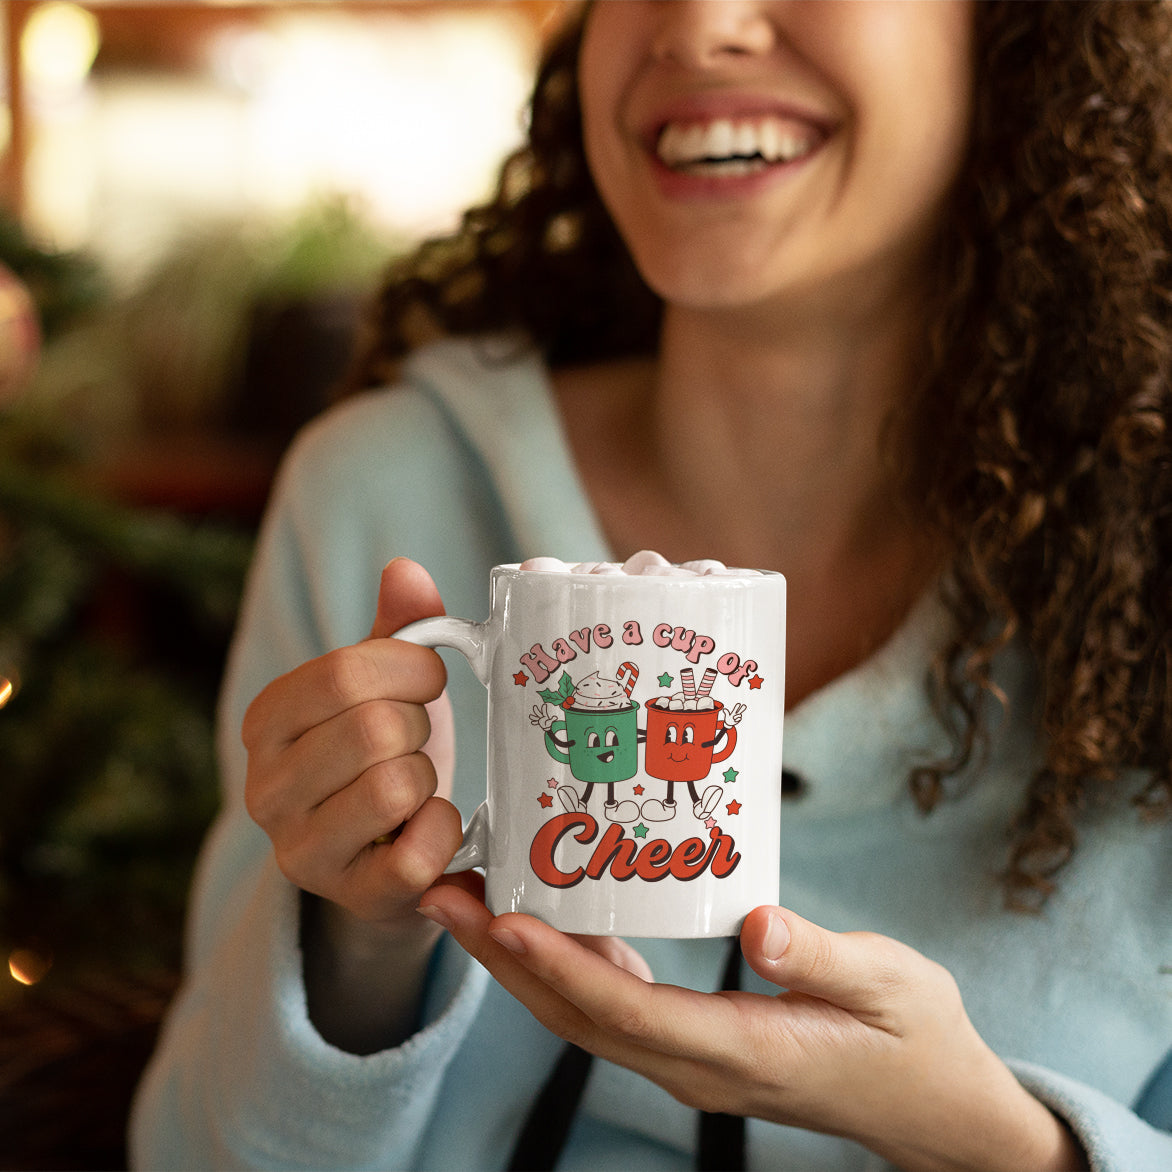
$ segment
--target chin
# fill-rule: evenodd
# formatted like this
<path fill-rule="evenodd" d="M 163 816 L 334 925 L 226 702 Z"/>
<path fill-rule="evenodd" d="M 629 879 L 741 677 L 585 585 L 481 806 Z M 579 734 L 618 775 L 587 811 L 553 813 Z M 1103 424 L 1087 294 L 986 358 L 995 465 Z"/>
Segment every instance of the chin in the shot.
<path fill-rule="evenodd" d="M 709 266 L 698 265 L 693 257 L 678 265 L 642 266 L 641 272 L 648 285 L 666 304 L 698 310 L 724 311 L 755 306 L 765 301 L 777 291 L 764 286 L 759 267 L 755 271 L 731 270 L 726 263 Z"/>

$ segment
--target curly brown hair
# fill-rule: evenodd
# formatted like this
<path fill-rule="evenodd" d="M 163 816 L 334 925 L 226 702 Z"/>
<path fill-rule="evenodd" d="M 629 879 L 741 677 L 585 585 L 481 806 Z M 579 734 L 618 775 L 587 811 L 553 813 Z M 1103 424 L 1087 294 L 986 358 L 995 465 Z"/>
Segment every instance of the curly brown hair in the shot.
<path fill-rule="evenodd" d="M 975 91 L 972 141 L 943 226 L 928 367 L 909 415 L 908 478 L 951 551 L 948 598 L 957 631 L 928 684 L 956 746 L 949 759 L 912 772 L 910 786 L 922 810 L 932 809 L 980 748 L 997 692 L 991 664 L 1007 643 L 1022 639 L 1036 659 L 1044 756 L 1012 831 L 1005 885 L 1010 906 L 1037 907 L 1053 889 L 1053 876 L 1075 851 L 1079 813 L 1130 786 L 1145 815 L 1168 815 L 1172 802 L 1172 328 L 1172 8 L 1154 2 L 1020 3 L 990 0 L 975 8 Z M 427 243 L 391 268 L 356 384 L 385 383 L 405 353 L 433 334 L 520 330 L 555 366 L 655 352 L 662 306 L 639 276 L 592 184 L 582 151 L 576 73 L 582 18 L 570 22 L 547 50 L 534 90 L 529 142 L 506 161 L 494 199 L 468 213 L 454 236 Z"/>

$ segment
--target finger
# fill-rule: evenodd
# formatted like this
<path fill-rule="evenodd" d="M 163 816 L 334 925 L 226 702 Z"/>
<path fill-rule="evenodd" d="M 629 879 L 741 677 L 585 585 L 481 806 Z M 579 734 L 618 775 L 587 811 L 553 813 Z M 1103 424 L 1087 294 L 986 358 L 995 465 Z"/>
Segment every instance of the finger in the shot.
<path fill-rule="evenodd" d="M 493 938 L 514 949 L 526 969 L 606 1032 L 662 1054 L 695 1060 L 722 1059 L 727 1051 L 727 1030 L 735 1024 L 736 1010 L 727 1000 L 678 986 L 649 984 L 644 977 L 624 967 L 617 973 L 610 955 L 616 946 L 594 941 L 591 948 L 532 917 L 511 913 L 497 918 L 489 930 Z"/>
<path fill-rule="evenodd" d="M 391 843 L 367 844 L 355 857 L 347 868 L 330 879 L 330 891 L 318 892 L 346 907 L 361 918 L 373 922 L 395 918 L 405 914 L 417 904 L 421 893 L 432 887 L 442 876 L 461 840 L 462 833 L 460 811 L 444 799 L 434 797 L 426 800 Z"/>
<path fill-rule="evenodd" d="M 377 839 L 403 828 L 436 791 L 435 771 L 426 755 L 417 752 L 373 767 L 308 813 L 299 823 L 291 822 L 281 827 L 273 843 L 292 867 L 314 884 L 328 883 L 331 876 L 353 867 Z"/>
<path fill-rule="evenodd" d="M 784 988 L 827 1001 L 872 1024 L 882 1025 L 894 1008 L 904 1002 L 930 962 L 910 948 L 890 938 L 869 932 L 833 933 L 783 908 L 759 907 L 747 916 L 741 935 L 742 950 L 749 965 L 763 978 Z"/>
<path fill-rule="evenodd" d="M 494 919 L 482 902 L 442 884 L 423 894 L 419 909 L 441 925 L 550 1031 L 608 1061 L 621 1065 L 655 1082 L 685 1105 L 706 1110 L 740 1110 L 736 1096 L 741 1080 L 733 1071 L 743 1057 L 747 1015 L 774 1000 L 748 994 L 707 994 L 673 986 L 651 984 L 625 964 L 617 968 L 607 959 L 612 947 L 597 939 L 577 940 L 524 915 L 507 915 Z"/>
<path fill-rule="evenodd" d="M 353 707 L 309 729 L 282 753 L 278 768 L 256 781 L 249 796 L 249 811 L 262 827 L 275 825 L 283 818 L 302 816 L 374 767 L 420 749 L 430 737 L 430 724 L 426 710 L 421 705 L 385 700 L 372 700 Z"/>
<path fill-rule="evenodd" d="M 486 909 L 473 910 L 459 902 L 453 908 L 440 897 L 433 901 L 450 913 L 450 933 L 551 1030 L 602 1056 L 641 1071 L 653 1070 L 656 1062 L 675 1056 L 691 1065 L 709 1056 L 720 1059 L 727 1051 L 727 1038 L 720 1033 L 732 1027 L 737 1009 L 722 998 L 674 986 L 649 984 L 643 974 L 613 963 L 605 953 L 615 946 L 590 947 L 527 915 L 509 914 L 493 919 Z"/>
<path fill-rule="evenodd" d="M 445 690 L 436 700 L 428 702 L 425 709 L 429 720 L 430 734 L 422 749 L 432 761 L 437 775 L 438 793 L 450 799 L 453 791 L 455 764 L 455 735 L 453 711 L 448 694 Z"/>
<path fill-rule="evenodd" d="M 506 990 L 529 1009 L 538 1020 L 560 1036 L 584 1046 L 595 1053 L 599 1051 L 586 1039 L 590 1024 L 585 1015 L 567 1003 L 525 968 L 511 950 L 492 938 L 489 933 L 494 918 L 483 902 L 483 898 L 449 882 L 446 878 L 421 895 L 418 911 L 428 918 L 441 925 L 465 951 L 485 967 Z"/>
<path fill-rule="evenodd" d="M 351 708 L 373 700 L 390 699 L 420 704 L 435 700 L 443 690 L 447 675 L 442 660 L 433 650 L 398 641 L 376 640 L 336 649 L 276 679 L 258 695 L 245 713 L 241 736 L 250 753 L 263 759 L 280 751 L 315 726 Z"/>
<path fill-rule="evenodd" d="M 390 636 L 407 624 L 423 618 L 443 615 L 445 611 L 437 587 L 428 572 L 420 564 L 400 556 L 388 563 L 382 572 L 376 614 L 370 635 L 372 639 Z"/>
<path fill-rule="evenodd" d="M 653 972 L 644 957 L 625 940 L 619 937 L 575 936 L 574 939 L 583 946 L 590 949 L 619 968 L 623 969 L 649 984 L 654 982 Z"/>

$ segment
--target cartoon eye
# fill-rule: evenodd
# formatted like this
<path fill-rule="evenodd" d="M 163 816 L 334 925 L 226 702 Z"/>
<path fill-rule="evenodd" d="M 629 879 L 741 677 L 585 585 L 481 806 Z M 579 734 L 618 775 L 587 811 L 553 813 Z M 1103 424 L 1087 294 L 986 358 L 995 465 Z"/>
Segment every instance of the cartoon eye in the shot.
<path fill-rule="evenodd" d="M 670 723 L 666 725 L 665 743 L 670 744 L 674 744 L 678 742 L 679 736 L 678 726 L 674 723 Z"/>
<path fill-rule="evenodd" d="M 619 739 L 617 730 L 612 727 L 606 730 L 605 735 L 604 742 L 607 747 L 613 747 L 618 745 Z"/>
<path fill-rule="evenodd" d="M 600 746 L 600 739 L 597 733 L 593 730 L 587 733 L 586 742 L 588 748 L 596 748 Z"/>
<path fill-rule="evenodd" d="M 685 726 L 683 733 L 683 743 L 688 744 L 694 743 L 695 735 L 695 728 L 690 724 Z"/>

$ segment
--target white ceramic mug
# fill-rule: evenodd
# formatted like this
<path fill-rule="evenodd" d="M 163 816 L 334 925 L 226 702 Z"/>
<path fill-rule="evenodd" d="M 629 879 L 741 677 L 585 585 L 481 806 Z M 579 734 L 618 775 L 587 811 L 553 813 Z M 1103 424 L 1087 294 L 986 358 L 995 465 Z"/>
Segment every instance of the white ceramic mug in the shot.
<path fill-rule="evenodd" d="M 484 866 L 487 903 L 492 912 L 525 911 L 567 932 L 652 937 L 733 936 L 749 909 L 778 900 L 785 640 L 785 579 L 778 573 L 753 572 L 678 576 L 548 572 L 504 564 L 491 571 L 491 615 L 483 624 L 445 616 L 413 623 L 395 636 L 427 646 L 448 646 L 462 652 L 488 691 L 488 797 L 471 818 L 449 872 Z"/>

